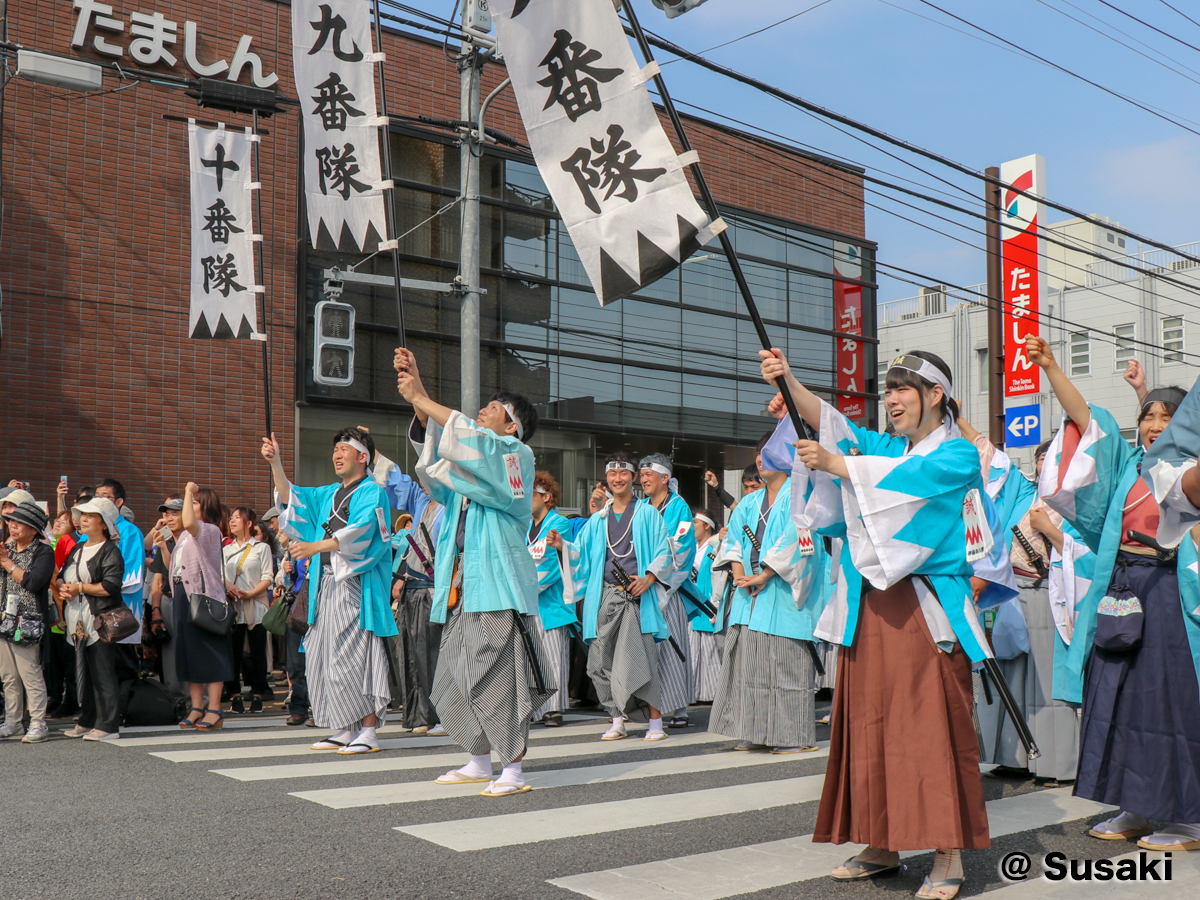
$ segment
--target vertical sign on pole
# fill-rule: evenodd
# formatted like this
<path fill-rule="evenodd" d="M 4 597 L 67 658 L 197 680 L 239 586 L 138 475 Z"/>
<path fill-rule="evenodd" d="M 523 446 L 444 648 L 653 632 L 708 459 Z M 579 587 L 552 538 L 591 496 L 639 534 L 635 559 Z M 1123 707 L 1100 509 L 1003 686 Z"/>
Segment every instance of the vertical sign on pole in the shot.
<path fill-rule="evenodd" d="M 862 269 L 861 252 L 858 247 L 835 241 L 834 250 L 834 330 L 844 334 L 863 335 L 862 287 L 858 284 L 836 280 L 837 276 L 861 279 Z M 865 386 L 865 355 L 863 343 L 845 336 L 835 337 L 836 388 L 862 393 Z M 851 420 L 862 420 L 866 415 L 866 402 L 864 397 L 838 394 L 836 402 L 837 409 Z"/>
<path fill-rule="evenodd" d="M 1002 262 L 1002 293 L 1005 359 L 1004 396 L 1009 397 L 1037 394 L 1040 390 L 1040 372 L 1028 359 L 1025 350 L 1025 338 L 1039 333 L 1040 302 L 1046 293 L 1045 256 L 1045 204 L 1036 199 L 1044 196 L 1044 158 L 1038 154 L 1001 164 L 1000 179 L 1003 183 L 1001 212 Z"/>

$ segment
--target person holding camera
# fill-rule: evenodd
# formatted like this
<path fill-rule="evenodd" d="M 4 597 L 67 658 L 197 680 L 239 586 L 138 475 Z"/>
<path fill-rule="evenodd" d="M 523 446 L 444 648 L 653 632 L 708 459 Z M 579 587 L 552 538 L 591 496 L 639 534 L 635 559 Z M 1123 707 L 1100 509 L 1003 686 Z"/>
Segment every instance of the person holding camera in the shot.
<path fill-rule="evenodd" d="M 18 737 L 23 733 L 24 697 L 28 697 L 31 723 L 22 740 L 27 743 L 43 742 L 49 734 L 45 722 L 47 699 L 41 663 L 41 641 L 49 618 L 49 585 L 54 575 L 54 550 L 40 538 L 48 518 L 34 502 L 25 501 L 3 516 L 11 539 L 0 547 L 0 596 L 5 604 L 3 617 L 0 621 L 0 676 L 4 688 L 6 721 L 0 727 L 0 738 Z"/>
<path fill-rule="evenodd" d="M 309 720 L 310 710 L 305 662 L 305 655 L 301 650 L 303 636 L 288 627 L 286 637 L 286 665 L 290 688 L 288 700 L 288 717 L 286 722 L 287 726 L 302 726 Z M 291 538 L 281 530 L 279 535 L 283 553 L 276 579 L 276 583 L 283 596 L 282 602 L 288 602 L 289 612 L 299 594 L 307 590 L 308 559 L 293 560 L 287 550 Z"/>

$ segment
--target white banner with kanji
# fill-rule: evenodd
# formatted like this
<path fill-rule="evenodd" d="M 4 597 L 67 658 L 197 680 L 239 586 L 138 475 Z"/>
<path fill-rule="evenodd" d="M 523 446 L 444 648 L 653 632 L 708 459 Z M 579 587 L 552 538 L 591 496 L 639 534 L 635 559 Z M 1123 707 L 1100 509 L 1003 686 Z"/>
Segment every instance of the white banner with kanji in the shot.
<path fill-rule="evenodd" d="M 490 5 L 498 37 L 534 157 L 601 304 L 624 297 L 668 273 L 725 227 L 721 219 L 711 223 L 696 201 L 683 171 L 695 158 L 679 157 L 661 126 L 644 82 L 654 74 L 639 68 L 611 0 L 492 0 Z"/>
<path fill-rule="evenodd" d="M 372 51 L 371 6 L 368 0 L 291 0 L 294 76 L 304 122 L 303 175 L 311 244 L 317 248 L 323 226 L 331 242 L 342 248 L 343 238 L 354 241 L 354 249 L 364 252 L 375 251 L 387 237 L 380 155 L 380 125 L 386 125 L 386 118 L 376 115 L 375 64 L 383 59 Z"/>
<path fill-rule="evenodd" d="M 191 227 L 191 282 L 189 332 L 191 338 L 250 339 L 256 335 L 256 297 L 263 289 L 256 285 L 254 244 L 262 240 L 252 226 L 253 191 L 259 187 L 252 179 L 252 134 L 250 130 L 227 130 L 223 124 L 214 129 L 199 128 L 193 120 L 189 124 Z"/>

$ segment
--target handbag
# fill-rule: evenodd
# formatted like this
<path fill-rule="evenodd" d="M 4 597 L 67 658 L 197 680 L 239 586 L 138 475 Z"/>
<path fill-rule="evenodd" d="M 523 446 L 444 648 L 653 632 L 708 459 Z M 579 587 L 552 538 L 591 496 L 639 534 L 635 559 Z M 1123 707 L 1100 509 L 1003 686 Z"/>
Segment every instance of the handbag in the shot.
<path fill-rule="evenodd" d="M 127 606 L 122 602 L 118 607 L 94 614 L 94 626 L 98 637 L 101 642 L 108 644 L 116 643 L 137 632 L 140 626 L 137 620 Z"/>
<path fill-rule="evenodd" d="M 287 633 L 287 625 L 289 609 L 288 595 L 295 593 L 286 589 L 281 591 L 279 596 L 265 614 L 261 623 L 268 632 L 279 637 L 284 637 Z"/>
<path fill-rule="evenodd" d="M 1141 643 L 1145 617 L 1143 607 L 1128 585 L 1127 566 L 1123 560 L 1118 560 L 1120 576 L 1112 579 L 1121 586 L 1113 585 L 1098 606 L 1094 644 L 1097 648 L 1111 652 L 1129 652 L 1138 648 Z"/>
<path fill-rule="evenodd" d="M 308 618 L 308 590 L 296 593 L 296 598 L 288 613 L 286 622 L 288 630 L 302 637 L 306 635 L 309 629 Z"/>
<path fill-rule="evenodd" d="M 202 568 L 200 574 L 202 591 L 188 594 L 190 624 L 207 632 L 223 637 L 229 634 L 235 618 L 232 605 L 206 595 Z"/>

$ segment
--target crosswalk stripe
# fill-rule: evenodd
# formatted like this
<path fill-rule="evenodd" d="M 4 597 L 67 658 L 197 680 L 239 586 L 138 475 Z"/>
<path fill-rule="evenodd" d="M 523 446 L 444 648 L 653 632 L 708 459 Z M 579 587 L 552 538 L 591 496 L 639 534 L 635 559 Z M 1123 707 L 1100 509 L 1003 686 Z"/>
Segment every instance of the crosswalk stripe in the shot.
<path fill-rule="evenodd" d="M 813 844 L 811 834 L 800 837 L 554 879 L 550 883 L 597 900 L 653 900 L 668 897 L 672 900 L 715 900 L 826 876 L 830 870 L 861 850 L 861 845 Z M 1072 796 L 1070 787 L 1031 792 L 987 802 L 990 835 L 994 838 L 1086 818 L 1110 808 L 1104 805 Z M 928 851 L 911 851 L 900 854 L 904 859 Z"/>
<path fill-rule="evenodd" d="M 1117 881 L 1068 881 L 1054 882 L 1042 877 L 1034 878 L 1009 885 L 990 893 L 997 900 L 1095 900 L 1160 900 L 1167 896 L 1197 896 L 1200 891 L 1200 854 L 1182 852 L 1172 853 L 1170 881 L 1121 882 Z M 1111 858 L 1114 862 L 1128 860 L 1139 861 L 1140 852 L 1132 852 Z M 1152 852 L 1147 854 L 1147 860 L 1164 859 L 1164 854 Z M 1157 870 L 1164 875 L 1164 862 L 1160 862 Z"/>
<path fill-rule="evenodd" d="M 396 830 L 460 852 L 590 835 L 765 809 L 819 800 L 825 776 L 821 774 L 790 779 L 737 785 L 693 791 L 487 817 L 399 827 Z"/>
<path fill-rule="evenodd" d="M 309 735 L 297 735 L 294 731 L 281 737 L 306 737 L 305 742 L 287 745 L 270 745 L 247 747 L 238 746 L 176 751 L 153 752 L 149 755 L 172 762 L 181 763 L 291 756 L 325 756 L 329 754 L 310 749 L 310 744 L 326 735 L 328 731 L 312 734 L 310 729 Z M 529 737 L 530 741 L 545 741 L 557 738 L 584 735 L 599 735 L 609 727 L 609 720 L 604 720 L 599 724 L 586 724 L 567 726 L 550 730 L 532 729 Z M 380 741 L 381 748 L 387 750 L 405 750 L 439 746 L 454 746 L 453 739 L 446 737 L 430 737 L 418 735 Z M 378 733 L 386 733 L 392 730 L 386 727 Z"/>
<path fill-rule="evenodd" d="M 773 764 L 828 755 L 827 745 L 821 751 L 799 755 L 785 755 L 749 753 L 721 753 L 545 771 L 524 772 L 525 782 L 537 789 L 604 783 L 652 777 L 695 773 Z M 445 786 L 424 781 L 297 792 L 290 795 L 331 808 L 342 809 L 461 797 L 479 793 L 480 785 Z"/>
<path fill-rule="evenodd" d="M 320 763 L 286 764 L 267 766 L 212 769 L 213 773 L 243 781 L 252 781 L 367 773 L 438 767 L 456 767 L 464 764 L 464 754 L 460 751 L 450 754 L 433 754 L 399 758 L 371 756 L 351 758 L 324 751 L 331 761 Z M 557 744 L 545 747 L 530 746 L 525 759 L 530 760 L 583 756 L 646 750 L 652 747 L 664 749 L 695 746 L 729 741 L 727 737 L 703 733 L 679 737 L 674 737 L 663 743 L 649 744 L 637 738 L 613 742 L 592 741 L 568 744 Z"/>
<path fill-rule="evenodd" d="M 223 728 L 232 728 L 236 729 L 281 726 L 285 724 L 287 717 L 273 717 L 238 719 L 232 719 L 227 717 Z M 119 732 L 122 736 L 131 735 L 152 734 L 158 732 L 179 732 L 178 723 L 160 726 L 121 726 Z"/>

